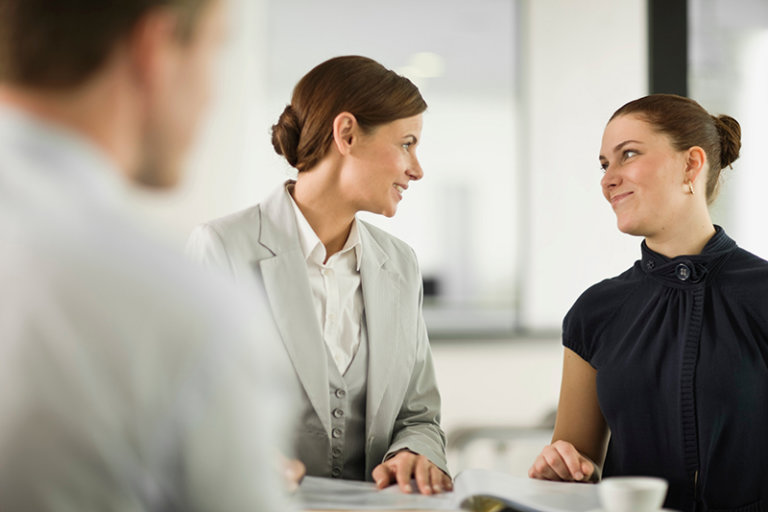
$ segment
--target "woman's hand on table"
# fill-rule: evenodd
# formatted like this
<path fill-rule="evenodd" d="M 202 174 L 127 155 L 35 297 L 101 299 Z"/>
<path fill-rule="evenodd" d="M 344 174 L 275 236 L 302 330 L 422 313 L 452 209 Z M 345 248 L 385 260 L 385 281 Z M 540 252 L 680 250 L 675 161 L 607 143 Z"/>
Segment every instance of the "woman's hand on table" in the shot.
<path fill-rule="evenodd" d="M 382 489 L 390 485 L 397 483 L 402 492 L 408 493 L 412 492 L 411 480 L 415 479 L 417 488 L 421 494 L 427 495 L 436 494 L 453 489 L 451 478 L 424 456 L 404 449 L 374 468 L 372 475 L 378 489 Z"/>
<path fill-rule="evenodd" d="M 529 471 L 529 478 L 559 481 L 596 482 L 599 478 L 599 472 L 595 464 L 590 459 L 579 452 L 570 442 L 558 440 L 544 448 L 535 460 Z"/>

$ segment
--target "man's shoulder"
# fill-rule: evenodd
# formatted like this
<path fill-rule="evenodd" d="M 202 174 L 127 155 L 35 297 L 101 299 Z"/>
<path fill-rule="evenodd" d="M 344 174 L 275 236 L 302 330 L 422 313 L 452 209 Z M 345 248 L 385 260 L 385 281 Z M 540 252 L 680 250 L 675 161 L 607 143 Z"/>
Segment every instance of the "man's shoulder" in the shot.
<path fill-rule="evenodd" d="M 216 273 L 194 264 L 171 244 L 128 217 L 106 215 L 100 221 L 51 236 L 48 232 L 28 233 L 21 248 L 27 256 L 22 264 L 28 275 L 38 274 L 40 286 L 49 288 L 56 295 L 73 297 L 71 303 L 62 302 L 62 308 L 69 309 L 71 314 L 92 318 L 100 314 L 108 315 L 118 329 L 143 332 L 146 339 L 162 338 L 165 345 L 205 343 L 213 336 L 212 331 L 237 328 L 241 311 L 242 292 Z"/>

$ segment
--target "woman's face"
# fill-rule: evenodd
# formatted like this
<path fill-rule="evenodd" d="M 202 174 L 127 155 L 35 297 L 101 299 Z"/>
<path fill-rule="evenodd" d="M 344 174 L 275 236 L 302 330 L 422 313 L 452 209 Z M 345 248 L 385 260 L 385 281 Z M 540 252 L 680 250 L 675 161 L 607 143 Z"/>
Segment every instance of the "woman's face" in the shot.
<path fill-rule="evenodd" d="M 421 136 L 422 124 L 422 114 L 401 119 L 376 127 L 370 132 L 360 134 L 359 139 L 351 150 L 349 163 L 342 177 L 342 185 L 356 210 L 368 211 L 392 217 L 410 182 L 421 179 L 423 172 L 416 156 L 416 149 Z"/>
<path fill-rule="evenodd" d="M 617 217 L 618 228 L 625 233 L 648 237 L 653 237 L 672 227 L 672 223 L 685 218 L 690 205 L 686 200 L 687 179 L 685 174 L 687 162 L 686 152 L 674 150 L 667 135 L 654 131 L 649 123 L 633 115 L 624 115 L 611 120 L 604 131 L 599 160 L 605 173 L 601 181 L 603 195 L 610 203 Z"/>

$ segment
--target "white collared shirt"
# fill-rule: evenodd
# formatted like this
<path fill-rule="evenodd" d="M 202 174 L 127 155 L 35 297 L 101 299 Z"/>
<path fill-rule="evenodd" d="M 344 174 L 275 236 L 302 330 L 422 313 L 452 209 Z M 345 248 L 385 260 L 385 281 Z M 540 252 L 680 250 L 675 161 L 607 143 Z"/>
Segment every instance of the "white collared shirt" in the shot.
<path fill-rule="evenodd" d="M 305 259 L 316 314 L 324 340 L 340 373 L 344 374 L 349 366 L 360 344 L 363 334 L 363 318 L 364 306 L 361 286 L 360 267 L 363 252 L 356 217 L 354 220 L 348 237 L 342 250 L 331 256 L 325 264 L 326 254 L 325 247 L 291 196 L 291 200 L 296 216 L 300 242 Z"/>

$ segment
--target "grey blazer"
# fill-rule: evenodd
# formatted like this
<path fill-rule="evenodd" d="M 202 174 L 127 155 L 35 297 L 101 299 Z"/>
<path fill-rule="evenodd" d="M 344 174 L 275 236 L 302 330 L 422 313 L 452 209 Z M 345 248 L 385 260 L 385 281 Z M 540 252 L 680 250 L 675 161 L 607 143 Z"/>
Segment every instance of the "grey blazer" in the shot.
<path fill-rule="evenodd" d="M 421 310 L 423 293 L 419 268 L 413 250 L 400 240 L 367 223 L 359 221 L 359 231 L 363 247 L 363 255 L 360 269 L 369 348 L 366 424 L 366 478 L 370 481 L 373 468 L 393 453 L 405 448 L 425 456 L 446 473 L 445 436 L 440 426 L 440 401 L 429 344 Z M 189 238 L 187 253 L 199 261 L 226 269 L 240 282 L 262 281 L 286 350 L 293 364 L 304 412 L 297 428 L 296 456 L 307 465 L 308 474 L 314 473 L 313 469 L 330 467 L 331 419 L 326 350 L 315 314 L 295 217 L 288 192 L 284 184 L 262 203 L 241 211 L 196 227 Z"/>

